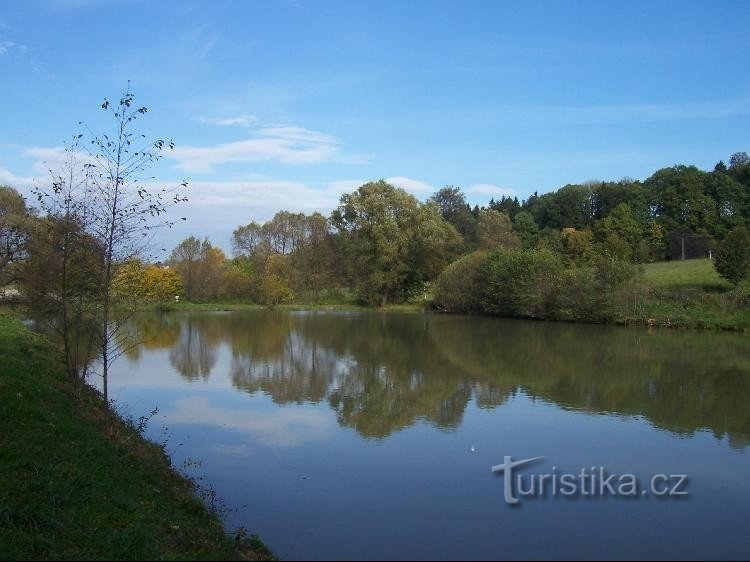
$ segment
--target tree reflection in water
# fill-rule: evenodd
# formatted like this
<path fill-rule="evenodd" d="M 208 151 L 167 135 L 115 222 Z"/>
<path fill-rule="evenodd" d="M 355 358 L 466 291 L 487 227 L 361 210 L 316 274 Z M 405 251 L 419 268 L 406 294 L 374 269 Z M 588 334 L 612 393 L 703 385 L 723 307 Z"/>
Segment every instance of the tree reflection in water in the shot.
<path fill-rule="evenodd" d="M 172 366 L 188 380 L 208 379 L 217 362 L 217 347 L 224 343 L 231 351 L 230 377 L 235 387 L 249 393 L 264 392 L 278 404 L 328 401 L 340 424 L 356 429 L 363 437 L 382 438 L 421 419 L 447 431 L 459 425 L 470 399 L 480 408 L 496 408 L 517 392 L 570 409 L 594 413 L 643 416 L 657 427 L 682 435 L 709 428 L 717 438 L 727 436 L 732 447 L 745 448 L 750 431 L 750 351 L 746 336 L 724 333 L 638 329 L 516 321 L 488 318 L 424 314 L 254 311 L 249 313 L 144 315 L 132 320 L 129 330 L 139 336 L 145 349 L 168 349 Z M 138 359 L 139 348 L 128 352 L 131 358 Z"/>

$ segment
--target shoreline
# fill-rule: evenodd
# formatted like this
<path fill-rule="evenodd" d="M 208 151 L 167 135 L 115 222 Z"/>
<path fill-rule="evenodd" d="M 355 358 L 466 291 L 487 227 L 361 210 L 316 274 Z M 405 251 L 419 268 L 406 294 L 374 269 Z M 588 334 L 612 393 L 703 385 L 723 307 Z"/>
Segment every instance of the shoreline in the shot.
<path fill-rule="evenodd" d="M 750 312 L 730 314 L 709 307 L 690 314 L 688 310 L 681 311 L 673 308 L 667 313 L 652 310 L 651 314 L 647 314 L 636 316 L 623 314 L 608 322 L 580 321 L 511 317 L 477 313 L 465 314 L 486 317 L 560 323 L 567 324 L 626 326 L 632 327 L 700 330 L 737 332 L 741 333 L 750 331 Z M 293 311 L 362 311 L 411 313 L 464 314 L 433 309 L 430 302 L 423 304 L 408 304 L 388 305 L 384 307 L 375 307 L 352 304 L 325 305 L 321 304 L 285 304 L 272 306 L 252 304 L 218 302 L 214 303 L 202 303 L 182 302 L 175 305 L 171 304 L 164 307 L 154 305 L 141 308 L 137 313 L 150 312 L 220 312 L 266 310 Z"/>

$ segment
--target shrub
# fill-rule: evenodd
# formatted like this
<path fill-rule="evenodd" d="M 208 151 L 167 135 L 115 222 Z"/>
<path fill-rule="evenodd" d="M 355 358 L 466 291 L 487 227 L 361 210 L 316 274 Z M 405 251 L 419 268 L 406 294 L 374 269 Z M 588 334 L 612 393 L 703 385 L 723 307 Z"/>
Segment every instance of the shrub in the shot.
<path fill-rule="evenodd" d="M 479 282 L 479 273 L 480 269 L 487 259 L 488 254 L 482 251 L 478 251 L 464 256 L 451 264 L 441 273 L 435 284 L 434 303 L 437 308 L 452 312 L 476 312 L 480 310 L 480 302 L 481 286 Z"/>
<path fill-rule="evenodd" d="M 547 318 L 554 316 L 555 300 L 563 278 L 564 266 L 559 256 L 546 249 L 535 250 L 512 251 L 500 249 L 490 255 L 479 271 L 479 282 L 483 288 L 480 300 L 482 310 L 487 313 L 510 317 Z"/>

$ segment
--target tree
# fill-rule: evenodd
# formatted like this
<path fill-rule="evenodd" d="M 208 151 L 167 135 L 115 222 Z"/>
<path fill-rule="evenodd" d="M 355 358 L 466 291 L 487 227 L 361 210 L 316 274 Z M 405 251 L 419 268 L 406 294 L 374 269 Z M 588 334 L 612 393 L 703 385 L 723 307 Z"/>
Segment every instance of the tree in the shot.
<path fill-rule="evenodd" d="M 145 297 L 145 292 L 143 287 L 143 283 L 146 267 L 139 259 L 131 259 L 119 265 L 113 284 L 113 290 L 115 295 L 119 300 L 136 299 L 141 299 Z"/>
<path fill-rule="evenodd" d="M 416 291 L 423 290 L 424 282 L 435 277 L 455 255 L 461 240 L 455 228 L 442 219 L 435 204 L 421 204 L 405 191 L 380 180 L 361 186 L 356 192 L 342 195 L 339 207 L 332 212 L 332 223 L 342 239 L 350 277 L 356 286 L 360 299 L 367 303 L 385 305 L 390 301 L 403 300 Z"/>
<path fill-rule="evenodd" d="M 732 154 L 730 158 L 729 169 L 734 170 L 746 165 L 750 162 L 750 158 L 746 152 L 743 151 Z"/>
<path fill-rule="evenodd" d="M 455 261 L 445 268 L 436 281 L 434 301 L 436 306 L 443 310 L 460 313 L 475 312 L 480 311 L 480 302 L 482 286 L 479 279 L 479 272 L 487 258 L 487 252 L 477 251 L 466 255 Z"/>
<path fill-rule="evenodd" d="M 335 277 L 335 267 L 328 220 L 318 212 L 308 215 L 279 210 L 271 220 L 262 224 L 253 221 L 246 225 L 238 227 L 233 233 L 232 245 L 235 256 L 249 260 L 252 270 L 258 277 L 257 283 L 261 282 L 271 260 L 276 256 L 288 257 L 289 267 L 285 269 L 285 275 L 281 280 L 284 284 L 301 291 L 311 291 L 316 294 Z"/>
<path fill-rule="evenodd" d="M 513 228 L 510 218 L 505 213 L 492 209 L 481 209 L 477 222 L 477 236 L 479 249 L 484 250 L 490 250 L 500 246 L 506 248 L 517 249 L 521 247 L 521 241 L 513 233 Z"/>
<path fill-rule="evenodd" d="M 537 224 L 534 220 L 533 215 L 527 211 L 519 211 L 513 220 L 513 230 L 520 240 L 523 248 L 527 249 L 535 247 L 539 237 L 539 228 Z"/>
<path fill-rule="evenodd" d="M 452 186 L 445 186 L 433 195 L 430 199 L 437 207 L 442 218 L 452 225 L 462 237 L 466 247 L 473 247 L 476 242 L 476 219 L 472 212 L 471 208 L 460 188 Z"/>
<path fill-rule="evenodd" d="M 221 284 L 221 279 L 225 264 L 226 258 L 221 249 L 215 248 L 206 237 L 202 242 L 194 236 L 190 236 L 175 247 L 170 255 L 169 264 L 174 269 L 181 279 L 186 299 L 193 301 L 215 300 L 218 296 Z"/>
<path fill-rule="evenodd" d="M 80 391 L 87 377 L 89 365 L 100 349 L 100 306 L 103 278 L 103 249 L 99 242 L 85 232 L 77 217 L 53 214 L 35 221 L 25 247 L 26 258 L 20 268 L 19 277 L 21 288 L 32 316 L 45 324 L 49 331 L 56 336 L 61 348 L 65 366 L 76 393 Z"/>
<path fill-rule="evenodd" d="M 560 292 L 562 275 L 564 267 L 559 256 L 547 250 L 533 250 L 513 251 L 500 248 L 490 254 L 480 268 L 479 282 L 483 286 L 480 301 L 483 312 L 507 317 L 548 318 L 553 311 L 554 302 Z"/>
<path fill-rule="evenodd" d="M 145 297 L 153 302 L 162 303 L 172 302 L 175 296 L 180 294 L 182 287 L 181 280 L 177 272 L 167 266 L 150 265 L 146 269 L 143 282 Z"/>
<path fill-rule="evenodd" d="M 232 238 L 232 249 L 235 256 L 249 256 L 253 254 L 258 246 L 265 238 L 265 234 L 261 225 L 254 221 L 250 223 L 234 230 Z"/>
<path fill-rule="evenodd" d="M 720 275 L 732 283 L 736 285 L 750 275 L 750 233 L 745 227 L 739 226 L 732 229 L 718 248 L 714 261 L 715 268 Z"/>
<path fill-rule="evenodd" d="M 95 271 L 100 272 L 99 293 L 86 295 L 93 305 L 89 311 L 99 331 L 99 355 L 102 371 L 104 400 L 108 402 L 108 373 L 111 362 L 119 354 L 121 338 L 116 337 L 128 316 L 121 312 L 116 319 L 112 314 L 112 284 L 119 264 L 145 253 L 156 228 L 172 226 L 173 222 L 163 218 L 169 207 L 187 199 L 177 189 L 155 188 L 145 181 L 144 175 L 160 158 L 163 150 L 173 148 L 173 143 L 162 140 L 148 141 L 144 135 L 137 135 L 132 129 L 136 121 L 147 113 L 147 108 L 134 105 L 134 96 L 129 87 L 116 104 L 105 99 L 100 107 L 113 118 L 113 131 L 97 134 L 84 124 L 84 132 L 76 135 L 66 149 L 66 162 L 62 173 L 53 172 L 51 190 L 38 189 L 36 194 L 43 211 L 49 216 L 59 218 L 62 225 L 74 224 L 95 242 L 101 253 L 102 267 Z"/>
<path fill-rule="evenodd" d="M 335 284 L 337 280 L 337 263 L 334 245 L 328 220 L 318 212 L 308 216 L 303 216 L 304 238 L 291 255 L 292 285 L 297 291 L 311 291 L 317 300 L 320 291 L 324 288 Z"/>
<path fill-rule="evenodd" d="M 647 230 L 647 242 L 650 260 L 660 260 L 664 258 L 665 252 L 665 240 L 663 227 L 655 221 L 651 221 L 648 225 Z"/>
<path fill-rule="evenodd" d="M 254 295 L 254 286 L 255 280 L 253 276 L 252 271 L 248 266 L 247 258 L 239 257 L 225 263 L 222 273 L 218 296 L 223 301 L 235 300 L 244 301 L 250 301 Z"/>
<path fill-rule="evenodd" d="M 613 234 L 626 243 L 629 248 L 627 251 L 619 251 L 620 257 L 630 260 L 634 255 L 643 237 L 641 227 L 638 222 L 634 219 L 630 206 L 626 203 L 620 203 L 612 210 L 610 214 L 596 223 L 595 230 L 598 240 L 602 242 L 614 240 Z"/>
<path fill-rule="evenodd" d="M 575 185 L 567 185 L 554 192 L 545 194 L 533 199 L 533 205 L 527 204 L 528 209 L 534 215 L 534 219 L 541 228 L 550 227 L 558 229 L 569 227 L 580 229 L 590 226 L 592 215 L 592 191 L 591 186 Z"/>
<path fill-rule="evenodd" d="M 139 260 L 130 260 L 119 267 L 113 283 L 113 290 L 119 301 L 133 300 L 139 302 L 153 302 L 163 304 L 173 302 L 175 296 L 179 295 L 182 289 L 181 279 L 177 272 L 167 266 L 162 266 L 151 264 L 144 264 Z"/>
<path fill-rule="evenodd" d="M 201 262 L 204 256 L 203 247 L 200 240 L 194 236 L 191 236 L 181 242 L 172 251 L 169 260 L 170 265 L 177 271 L 181 278 L 186 298 L 190 300 L 196 299 L 199 291 L 198 286 L 200 282 L 201 268 Z"/>
<path fill-rule="evenodd" d="M 521 205 L 517 197 L 512 197 L 503 195 L 500 200 L 491 199 L 488 205 L 488 208 L 501 212 L 507 215 L 511 220 L 515 219 L 516 215 L 521 209 Z"/>
<path fill-rule="evenodd" d="M 580 261 L 589 259 L 593 253 L 594 247 L 594 239 L 592 231 L 588 229 L 581 230 L 577 230 L 573 228 L 564 228 L 562 231 L 562 240 L 565 254 L 573 261 Z"/>
<path fill-rule="evenodd" d="M 14 266 L 18 266 L 25 254 L 25 247 L 29 237 L 32 225 L 33 215 L 27 207 L 24 198 L 13 188 L 6 186 L 0 186 L 0 288 L 17 277 L 13 271 Z"/>
<path fill-rule="evenodd" d="M 668 232 L 680 227 L 685 227 L 697 233 L 714 233 L 716 228 L 716 203 L 706 191 L 706 183 L 710 180 L 711 174 L 704 172 L 693 166 L 676 166 L 658 170 L 643 183 L 649 194 L 650 218 L 657 220 Z"/>

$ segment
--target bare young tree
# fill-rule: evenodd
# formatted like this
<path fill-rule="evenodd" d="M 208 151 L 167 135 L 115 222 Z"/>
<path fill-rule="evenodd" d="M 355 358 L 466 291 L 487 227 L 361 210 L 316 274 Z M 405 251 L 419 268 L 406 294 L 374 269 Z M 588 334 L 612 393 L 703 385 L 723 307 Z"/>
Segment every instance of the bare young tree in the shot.
<path fill-rule="evenodd" d="M 73 143 L 66 147 L 69 176 L 57 175 L 51 192 L 38 192 L 37 196 L 44 211 L 50 216 L 61 215 L 71 218 L 96 245 L 100 256 L 98 267 L 90 273 L 98 277 L 98 292 L 85 295 L 93 304 L 98 334 L 98 345 L 102 374 L 102 386 L 105 402 L 109 399 L 108 385 L 111 362 L 122 352 L 123 340 L 118 337 L 128 315 L 119 310 L 114 314 L 112 285 L 118 265 L 132 259 L 145 256 L 155 233 L 161 228 L 170 227 L 175 223 L 164 216 L 169 208 L 187 200 L 184 194 L 187 182 L 169 188 L 160 186 L 146 174 L 161 157 L 164 151 L 174 148 L 173 142 L 160 139 L 152 141 L 132 130 L 137 119 L 147 114 L 147 108 L 133 104 L 135 99 L 129 87 L 116 104 L 105 99 L 100 107 L 114 119 L 113 131 L 97 134 L 83 122 L 84 132 L 76 136 Z"/>

